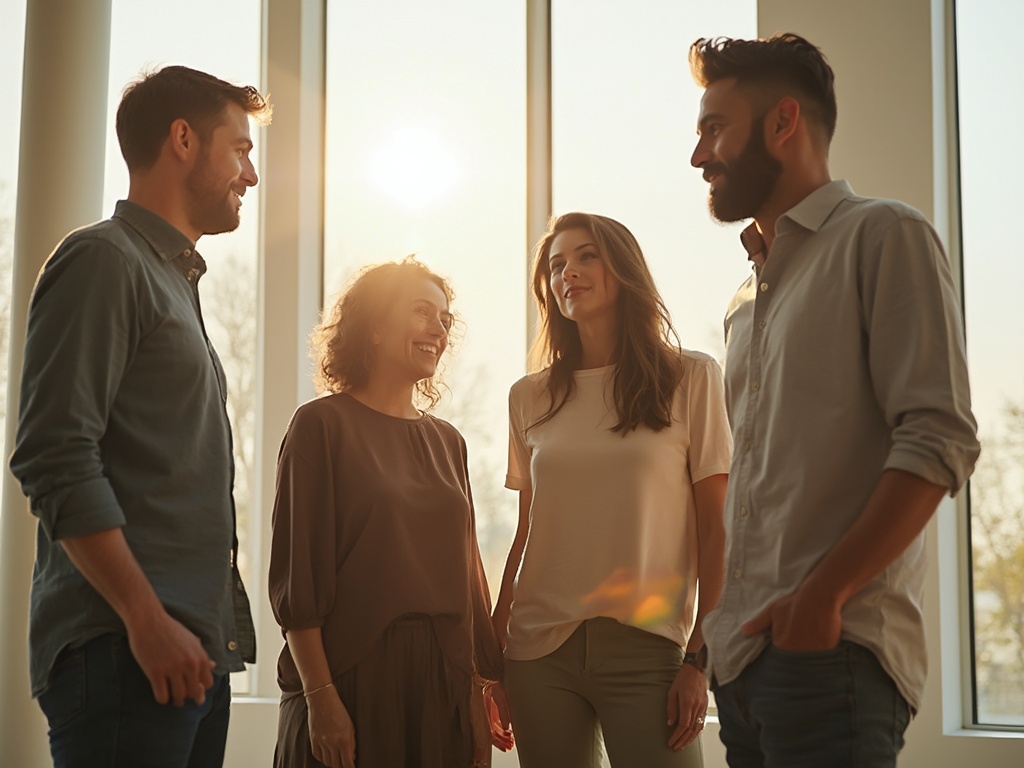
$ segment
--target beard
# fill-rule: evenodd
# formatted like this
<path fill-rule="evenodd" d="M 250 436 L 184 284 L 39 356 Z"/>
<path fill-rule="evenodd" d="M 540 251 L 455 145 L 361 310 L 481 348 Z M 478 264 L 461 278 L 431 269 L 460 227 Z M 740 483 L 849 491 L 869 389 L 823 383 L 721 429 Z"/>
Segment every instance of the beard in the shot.
<path fill-rule="evenodd" d="M 769 154 L 766 148 L 763 131 L 763 118 L 753 121 L 750 138 L 739 155 L 727 165 L 721 163 L 705 166 L 704 173 L 716 173 L 725 181 L 717 190 L 709 191 L 708 202 L 711 215 L 717 220 L 724 223 L 735 222 L 754 217 L 772 193 L 782 170 L 781 162 Z"/>
<path fill-rule="evenodd" d="M 194 227 L 203 234 L 216 234 L 233 231 L 238 228 L 240 221 L 240 213 L 233 193 L 230 189 L 226 189 L 223 181 L 216 178 L 212 170 L 206 149 L 186 180 L 186 188 L 189 193 L 189 218 Z"/>

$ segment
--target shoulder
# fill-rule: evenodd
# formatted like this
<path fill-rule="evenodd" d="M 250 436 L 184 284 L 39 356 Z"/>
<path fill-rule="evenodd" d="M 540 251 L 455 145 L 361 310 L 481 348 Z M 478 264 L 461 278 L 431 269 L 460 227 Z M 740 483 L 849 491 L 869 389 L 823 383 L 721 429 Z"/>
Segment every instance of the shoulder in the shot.
<path fill-rule="evenodd" d="M 450 422 L 431 413 L 428 412 L 424 414 L 424 424 L 432 427 L 434 431 L 447 441 L 463 446 L 465 445 L 465 441 L 460 431 Z"/>
<path fill-rule="evenodd" d="M 534 399 L 540 394 L 546 391 L 549 378 L 549 369 L 545 368 L 543 370 L 525 375 L 519 379 L 511 386 L 509 394 L 510 401 L 522 402 Z"/>
<path fill-rule="evenodd" d="M 137 259 L 137 251 L 124 231 L 124 227 L 117 220 L 109 219 L 74 230 L 65 236 L 54 250 L 44 266 L 44 271 L 68 264 L 73 259 L 82 259 L 94 262 L 94 266 L 106 263 L 116 266 L 126 265 Z"/>
<path fill-rule="evenodd" d="M 321 433 L 344 419 L 348 397 L 343 394 L 329 393 L 317 397 L 302 404 L 295 410 L 289 424 L 288 433 L 306 435 L 313 433 Z"/>
<path fill-rule="evenodd" d="M 686 395 L 690 395 L 696 390 L 707 392 L 709 388 L 717 389 L 723 377 L 721 366 L 717 360 L 711 355 L 700 351 L 682 349 L 680 353 L 682 367 L 679 390 Z"/>
<path fill-rule="evenodd" d="M 718 361 L 711 355 L 697 350 L 681 349 L 680 355 L 684 371 L 705 368 L 712 366 L 718 367 Z"/>
<path fill-rule="evenodd" d="M 928 231 L 934 230 L 932 225 L 920 210 L 902 201 L 885 198 L 853 196 L 846 198 L 844 205 L 840 207 L 837 222 L 852 225 L 884 236 L 893 226 L 902 224 Z"/>

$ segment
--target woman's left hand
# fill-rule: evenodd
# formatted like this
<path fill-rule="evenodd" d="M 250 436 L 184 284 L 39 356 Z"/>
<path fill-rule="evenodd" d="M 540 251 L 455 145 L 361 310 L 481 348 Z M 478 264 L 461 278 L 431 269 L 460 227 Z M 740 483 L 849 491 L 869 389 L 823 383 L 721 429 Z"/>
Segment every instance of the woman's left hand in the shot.
<path fill-rule="evenodd" d="M 676 726 L 668 741 L 670 748 L 677 751 L 691 744 L 703 729 L 708 703 L 707 680 L 704 673 L 691 664 L 682 664 L 669 691 L 667 704 L 668 726 Z"/>
<path fill-rule="evenodd" d="M 470 709 L 470 721 L 473 746 L 471 768 L 490 768 L 491 762 L 491 728 L 488 720 L 484 694 L 482 687 L 473 682 Z"/>

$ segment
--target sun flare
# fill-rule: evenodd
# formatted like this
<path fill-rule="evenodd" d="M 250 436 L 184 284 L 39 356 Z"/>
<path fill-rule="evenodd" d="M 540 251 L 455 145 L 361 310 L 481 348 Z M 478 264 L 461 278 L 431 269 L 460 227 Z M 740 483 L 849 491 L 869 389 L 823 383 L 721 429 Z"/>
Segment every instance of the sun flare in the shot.
<path fill-rule="evenodd" d="M 368 165 L 369 178 L 376 187 L 409 209 L 421 210 L 451 193 L 462 177 L 461 167 L 456 153 L 436 132 L 424 126 L 410 126 L 387 133 L 370 157 Z"/>

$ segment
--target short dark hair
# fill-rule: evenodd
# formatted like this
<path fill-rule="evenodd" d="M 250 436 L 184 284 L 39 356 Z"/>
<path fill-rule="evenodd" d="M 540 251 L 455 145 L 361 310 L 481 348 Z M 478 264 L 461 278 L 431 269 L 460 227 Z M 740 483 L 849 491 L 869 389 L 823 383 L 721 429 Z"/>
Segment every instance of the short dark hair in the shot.
<path fill-rule="evenodd" d="M 273 108 L 254 86 L 236 86 L 206 73 L 182 66 L 168 66 L 147 74 L 126 86 L 116 116 L 116 130 L 122 154 L 130 171 L 148 168 L 155 163 L 173 121 L 184 118 L 199 135 L 201 140 L 207 140 L 227 104 L 235 103 L 262 125 L 269 123 Z"/>
<path fill-rule="evenodd" d="M 735 78 L 740 87 L 754 87 L 760 90 L 767 90 L 774 98 L 792 94 L 800 103 L 802 111 L 816 121 L 824 129 L 827 142 L 831 142 L 836 127 L 837 109 L 834 85 L 834 72 L 820 49 L 802 37 L 791 33 L 782 33 L 766 39 L 749 40 L 720 37 L 698 39 L 690 46 L 689 59 L 691 71 L 696 82 L 703 87 L 722 79 Z"/>

